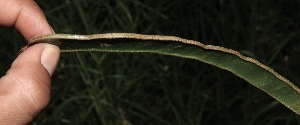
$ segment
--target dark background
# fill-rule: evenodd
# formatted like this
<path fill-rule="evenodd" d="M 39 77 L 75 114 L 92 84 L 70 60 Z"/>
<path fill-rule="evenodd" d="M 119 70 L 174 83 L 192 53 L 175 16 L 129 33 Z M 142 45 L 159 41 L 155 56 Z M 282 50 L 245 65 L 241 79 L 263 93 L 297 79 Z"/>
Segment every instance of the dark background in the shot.
<path fill-rule="evenodd" d="M 260 90 L 252 86 L 243 80 L 228 72 L 197 61 L 153 54 L 142 54 L 82 52 L 83 53 L 62 53 L 58 67 L 53 77 L 52 99 L 49 105 L 31 124 L 71 124 L 136 125 L 239 125 L 293 125 L 300 124 L 300 117 Z M 49 22 L 57 33 L 89 34 L 115 32 L 129 32 L 145 34 L 170 35 L 200 41 L 205 44 L 217 45 L 236 50 L 245 55 L 256 59 L 272 68 L 280 74 L 299 86 L 300 80 L 299 61 L 300 47 L 299 43 L 300 31 L 300 0 L 176 0 L 95 0 L 35 0 L 44 11 Z M 0 27 L 0 74 L 4 75 L 21 48 L 27 43 L 14 28 Z"/>

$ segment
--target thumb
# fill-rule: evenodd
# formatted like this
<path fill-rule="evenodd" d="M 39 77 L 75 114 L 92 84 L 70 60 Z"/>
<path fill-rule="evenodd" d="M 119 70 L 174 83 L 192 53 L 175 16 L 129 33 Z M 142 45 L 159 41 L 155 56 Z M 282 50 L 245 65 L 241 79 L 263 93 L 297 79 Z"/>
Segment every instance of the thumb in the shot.
<path fill-rule="evenodd" d="M 59 51 L 58 47 L 48 44 L 38 44 L 28 48 L 22 53 L 21 53 L 13 63 L 7 74 L 0 79 L 0 101 L 1 99 L 0 108 L 0 124 L 25 124 L 31 121 L 48 103 L 50 99 L 50 89 L 51 77 L 56 67 L 59 57 Z"/>

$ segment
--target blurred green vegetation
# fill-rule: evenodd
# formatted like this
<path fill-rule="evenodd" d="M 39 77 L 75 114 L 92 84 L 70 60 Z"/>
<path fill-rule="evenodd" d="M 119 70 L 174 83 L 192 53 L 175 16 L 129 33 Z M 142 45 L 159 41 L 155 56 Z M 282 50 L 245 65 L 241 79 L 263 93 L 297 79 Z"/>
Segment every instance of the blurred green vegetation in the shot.
<path fill-rule="evenodd" d="M 62 53 L 60 62 L 53 78 L 52 99 L 49 105 L 31 124 L 70 124 L 74 125 L 79 124 L 128 125 L 201 125 L 293 125 L 300 124 L 300 117 L 261 91 L 237 77 L 226 71 L 192 60 L 154 54 L 143 54 L 82 52 L 80 53 Z M 199 41 L 205 44 L 217 45 L 236 50 L 243 54 L 256 59 L 269 66 L 299 86 L 300 80 L 300 61 L 299 57 L 300 51 L 299 39 L 300 35 L 300 0 L 242 0 L 161 0 L 157 1 L 117 0 L 35 0 L 44 11 L 49 22 L 57 33 L 89 34 L 113 32 L 131 32 L 145 34 L 172 35 Z M 0 72 L 3 76 L 20 49 L 26 42 L 15 29 L 1 27 L 0 40 L 1 44 L 0 55 Z"/>

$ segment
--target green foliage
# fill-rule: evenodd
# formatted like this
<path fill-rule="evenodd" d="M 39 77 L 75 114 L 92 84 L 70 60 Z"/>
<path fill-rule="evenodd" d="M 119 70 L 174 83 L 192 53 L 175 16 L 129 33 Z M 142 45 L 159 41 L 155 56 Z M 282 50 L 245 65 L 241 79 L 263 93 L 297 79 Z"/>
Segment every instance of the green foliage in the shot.
<path fill-rule="evenodd" d="M 202 124 L 238 125 L 242 124 L 251 125 L 268 125 L 279 124 L 291 125 L 300 124 L 299 117 L 283 106 L 279 104 L 262 92 L 227 72 L 204 64 L 200 64 L 196 61 L 152 54 L 137 54 L 139 55 L 109 53 L 105 54 L 88 52 L 84 53 L 70 53 L 62 55 L 58 68 L 53 78 L 52 99 L 49 105 L 32 124 L 114 124 L 187 124 L 191 125 Z M 208 44 L 218 45 L 237 50 L 246 55 L 254 58 L 270 66 L 295 83 L 300 83 L 299 55 L 300 51 L 299 38 L 299 2 L 295 0 L 266 0 L 262 1 L 254 0 L 177 0 L 141 1 L 121 0 L 117 1 L 109 0 L 74 0 L 52 1 L 36 0 L 44 11 L 48 20 L 57 33 L 64 33 L 87 34 L 113 32 L 132 32 L 146 34 L 153 34 L 178 36 L 188 39 L 193 39 Z M 1 46 L 0 54 L 1 74 L 4 74 L 17 54 L 21 46 L 19 41 L 23 41 L 16 31 L 1 28 Z"/>

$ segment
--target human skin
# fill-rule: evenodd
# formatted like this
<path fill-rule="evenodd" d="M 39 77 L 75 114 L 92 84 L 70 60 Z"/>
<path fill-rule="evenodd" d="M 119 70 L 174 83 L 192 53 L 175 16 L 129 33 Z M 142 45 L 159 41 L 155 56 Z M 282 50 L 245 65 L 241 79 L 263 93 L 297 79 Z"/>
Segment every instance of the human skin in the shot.
<path fill-rule="evenodd" d="M 47 44 L 37 44 L 27 49 L 23 52 L 15 59 L 10 68 L 5 75 L 0 78 L 0 124 L 7 124 L 11 125 L 18 124 L 26 124 L 33 120 L 33 119 L 40 111 L 46 107 L 49 102 L 50 98 L 51 77 L 56 67 L 60 53 L 59 49 L 55 46 Z M 0 0 L 0 25 L 5 26 L 15 26 L 27 41 L 32 38 L 42 35 L 50 34 L 54 33 L 51 27 L 48 23 L 43 13 L 34 0 Z"/>

